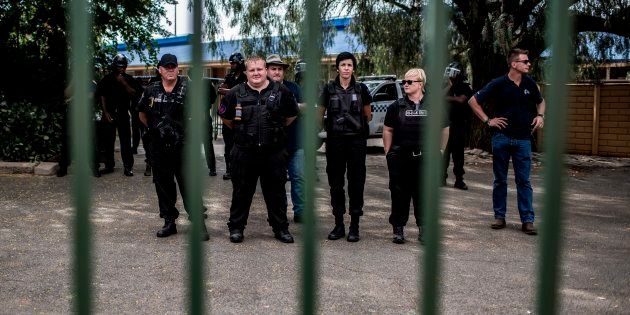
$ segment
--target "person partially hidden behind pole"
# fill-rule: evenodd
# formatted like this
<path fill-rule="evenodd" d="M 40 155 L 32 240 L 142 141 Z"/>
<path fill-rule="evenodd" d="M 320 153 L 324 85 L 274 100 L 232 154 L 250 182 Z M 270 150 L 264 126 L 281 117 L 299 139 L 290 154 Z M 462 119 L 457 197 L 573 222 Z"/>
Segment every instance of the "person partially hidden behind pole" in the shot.
<path fill-rule="evenodd" d="M 165 224 L 157 233 L 157 237 L 166 237 L 178 233 L 175 222 L 179 215 L 179 210 L 175 207 L 177 196 L 176 183 L 183 198 L 185 210 L 190 213 L 186 198 L 186 182 L 183 164 L 184 154 L 185 116 L 185 101 L 188 84 L 188 78 L 178 75 L 179 70 L 176 56 L 169 54 L 164 54 L 161 59 L 158 67 L 162 80 L 148 85 L 138 104 L 139 119 L 147 127 L 151 136 L 151 161 L 153 168 L 153 181 L 155 185 L 159 205 L 160 217 L 164 219 Z M 207 241 L 209 237 L 205 224 L 203 222 L 201 239 Z M 200 199 L 198 204 L 203 204 Z"/>
<path fill-rule="evenodd" d="M 248 77 L 244 74 L 245 68 L 245 59 L 241 53 L 236 52 L 229 57 L 230 69 L 229 73 L 225 77 L 224 82 L 219 87 L 217 92 L 221 95 L 226 95 L 229 90 L 238 84 L 246 82 Z M 231 151 L 234 144 L 233 131 L 223 123 L 222 128 L 222 134 L 225 146 L 224 147 L 224 157 L 226 165 L 226 172 L 223 176 L 223 180 L 230 180 L 232 167 L 231 160 Z"/>
<path fill-rule="evenodd" d="M 338 74 L 334 81 L 329 82 L 324 86 L 320 96 L 320 118 L 326 111 L 325 129 L 327 133 L 326 144 L 326 157 L 327 165 L 326 169 L 330 190 L 332 211 L 335 219 L 335 226 L 328 236 L 329 240 L 336 240 L 345 236 L 344 215 L 346 211 L 346 201 L 344 188 L 345 182 L 344 176 L 347 170 L 349 205 L 349 211 L 351 218 L 347 241 L 352 242 L 359 242 L 359 220 L 363 213 L 364 200 L 363 196 L 366 173 L 367 136 L 369 132 L 368 123 L 371 119 L 371 97 L 366 86 L 356 81 L 353 74 L 357 66 L 356 58 L 350 52 L 341 52 L 336 59 L 336 66 Z"/>
<path fill-rule="evenodd" d="M 298 106 L 292 93 L 284 86 L 268 79 L 265 60 L 260 57 L 249 57 L 245 63 L 246 67 L 247 82 L 232 88 L 222 100 L 218 112 L 227 127 L 233 129 L 235 146 L 232 151 L 232 179 L 233 191 L 228 224 L 230 241 L 234 243 L 242 242 L 244 237 L 243 232 L 246 226 L 253 197 L 259 177 L 268 215 L 268 221 L 273 230 L 274 237 L 284 243 L 293 243 L 294 240 L 288 229 L 289 224 L 287 217 L 285 184 L 287 180 L 286 128 L 298 115 Z"/>
<path fill-rule="evenodd" d="M 444 160 L 443 166 L 444 170 L 442 184 L 445 186 L 451 154 L 453 159 L 453 172 L 455 176 L 454 188 L 465 190 L 469 188 L 462 178 L 465 173 L 464 166 L 464 152 L 466 137 L 469 126 L 471 114 L 471 110 L 467 103 L 468 99 L 472 96 L 472 91 L 466 80 L 467 76 L 461 64 L 457 62 L 451 62 L 445 70 L 444 75 L 447 81 L 446 94 L 446 99 L 449 105 L 449 139 L 443 156 Z"/>
<path fill-rule="evenodd" d="M 120 142 L 121 155 L 123 162 L 125 176 L 133 176 L 133 169 L 134 159 L 132 149 L 132 145 L 129 107 L 135 105 L 139 97 L 143 91 L 141 84 L 131 76 L 125 73 L 128 62 L 127 58 L 123 54 L 118 54 L 113 58 L 111 66 L 111 72 L 100 80 L 97 86 L 96 94 L 101 104 L 102 112 L 102 119 L 104 123 L 108 124 L 106 134 L 104 141 L 104 148 L 106 156 L 105 168 L 103 174 L 113 172 L 114 166 L 114 149 L 117 129 Z"/>
<path fill-rule="evenodd" d="M 291 183 L 290 189 L 291 201 L 293 205 L 294 223 L 301 223 L 304 206 L 304 151 L 302 141 L 302 127 L 300 123 L 302 117 L 300 113 L 298 116 L 287 128 L 288 139 L 287 142 L 288 164 L 288 176 Z M 297 84 L 291 81 L 285 80 L 285 71 L 289 65 L 283 62 L 279 55 L 275 54 L 268 55 L 266 61 L 268 76 L 272 81 L 280 83 L 289 89 L 298 103 L 301 112 L 305 105 L 302 101 L 301 97 L 300 88 Z"/>
<path fill-rule="evenodd" d="M 383 136 L 383 142 L 389 174 L 389 187 L 391 194 L 392 206 L 389 221 L 393 228 L 393 242 L 397 244 L 405 244 L 404 229 L 409 217 L 410 202 L 413 203 L 416 224 L 419 229 L 418 240 L 422 243 L 422 235 L 423 231 L 420 192 L 422 188 L 422 169 L 423 159 L 427 158 L 430 148 L 425 147 L 424 138 L 421 134 L 433 115 L 427 108 L 424 91 L 426 83 L 426 76 L 423 69 L 409 69 L 402 81 L 405 94 L 403 98 L 396 101 L 388 107 L 384 121 Z M 441 141 L 440 146 L 442 151 L 448 140 L 448 123 L 446 118 L 442 125 Z"/>
<path fill-rule="evenodd" d="M 493 80 L 479 91 L 469 100 L 469 104 L 476 115 L 493 131 L 492 144 L 494 181 L 493 186 L 493 199 L 494 221 L 491 225 L 491 229 L 502 229 L 506 227 L 507 176 L 510 157 L 512 160 L 517 191 L 518 208 L 522 224 L 521 228 L 524 233 L 531 235 L 537 235 L 534 225 L 533 191 L 530 182 L 531 160 L 531 138 L 533 133 L 544 125 L 545 102 L 535 81 L 527 75 L 530 69 L 531 62 L 528 57 L 528 51 L 516 48 L 510 51 L 507 60 L 509 70 L 507 74 Z M 494 99 L 494 117 L 487 115 L 480 105 Z"/>

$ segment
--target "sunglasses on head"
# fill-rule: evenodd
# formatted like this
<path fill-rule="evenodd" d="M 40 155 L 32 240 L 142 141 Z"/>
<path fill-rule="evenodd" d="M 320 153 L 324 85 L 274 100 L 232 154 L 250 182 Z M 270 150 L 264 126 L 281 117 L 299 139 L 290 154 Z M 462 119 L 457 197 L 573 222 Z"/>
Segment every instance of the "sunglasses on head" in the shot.
<path fill-rule="evenodd" d="M 415 82 L 422 82 L 422 80 L 401 80 L 401 81 L 403 85 L 406 84 L 411 85 Z"/>

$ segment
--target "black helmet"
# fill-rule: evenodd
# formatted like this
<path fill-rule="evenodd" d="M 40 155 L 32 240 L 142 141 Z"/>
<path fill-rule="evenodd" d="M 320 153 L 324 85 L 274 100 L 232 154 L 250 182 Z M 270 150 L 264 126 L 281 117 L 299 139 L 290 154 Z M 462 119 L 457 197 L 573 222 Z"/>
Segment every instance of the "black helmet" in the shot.
<path fill-rule="evenodd" d="M 302 72 L 306 71 L 306 63 L 303 59 L 299 59 L 301 60 L 298 60 L 296 64 L 295 63 L 294 71 L 296 74 Z"/>
<path fill-rule="evenodd" d="M 242 54 L 238 52 L 234 53 L 229 57 L 229 62 L 231 63 L 235 63 L 240 65 L 244 65 L 244 58 Z"/>
<path fill-rule="evenodd" d="M 121 54 L 117 54 L 113 59 L 112 62 L 112 66 L 115 67 L 120 67 L 122 68 L 127 67 L 128 63 L 128 60 L 125 55 Z"/>
<path fill-rule="evenodd" d="M 444 77 L 455 78 L 459 77 L 464 75 L 464 70 L 462 66 L 459 62 L 454 61 L 449 64 L 446 68 L 444 73 Z"/>

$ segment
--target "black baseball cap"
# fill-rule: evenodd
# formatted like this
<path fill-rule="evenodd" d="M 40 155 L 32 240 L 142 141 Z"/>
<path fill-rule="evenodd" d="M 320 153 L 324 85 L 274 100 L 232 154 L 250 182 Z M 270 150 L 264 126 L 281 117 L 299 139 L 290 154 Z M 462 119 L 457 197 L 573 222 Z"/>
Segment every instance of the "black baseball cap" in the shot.
<path fill-rule="evenodd" d="M 178 66 L 178 63 L 177 58 L 175 55 L 171 54 L 164 54 L 161 58 L 159 63 L 158 66 L 160 66 L 164 67 L 170 64 L 171 65 Z"/>

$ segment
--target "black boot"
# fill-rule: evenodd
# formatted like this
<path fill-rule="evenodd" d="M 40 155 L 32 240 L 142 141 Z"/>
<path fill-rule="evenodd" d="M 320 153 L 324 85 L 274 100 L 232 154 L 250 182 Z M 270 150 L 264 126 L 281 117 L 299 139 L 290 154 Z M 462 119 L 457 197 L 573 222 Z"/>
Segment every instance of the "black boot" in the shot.
<path fill-rule="evenodd" d="M 223 176 L 223 179 L 226 180 L 231 180 L 232 176 L 231 175 L 231 163 L 226 163 L 226 172 Z"/>
<path fill-rule="evenodd" d="M 393 229 L 393 235 L 394 233 L 393 239 L 393 243 L 400 244 L 401 244 L 405 243 L 404 232 L 404 227 L 402 226 L 394 226 Z"/>
<path fill-rule="evenodd" d="M 455 188 L 463 190 L 468 190 L 468 187 L 463 180 L 463 178 L 459 178 L 455 180 L 454 186 Z"/>
<path fill-rule="evenodd" d="M 202 241 L 208 241 L 209 239 L 209 234 L 206 227 L 205 222 L 202 221 L 201 228 L 201 236 L 200 236 Z"/>
<path fill-rule="evenodd" d="M 176 225 L 174 221 L 165 220 L 165 224 L 157 233 L 157 237 L 167 237 L 174 234 L 178 234 L 177 233 Z"/>
<path fill-rule="evenodd" d="M 418 229 L 419 229 L 418 240 L 420 243 L 420 244 L 424 245 L 423 233 L 423 229 L 422 226 L 419 226 Z"/>
<path fill-rule="evenodd" d="M 352 216 L 348 234 L 347 239 L 348 242 L 357 242 L 360 240 L 359 233 L 359 216 Z"/>
<path fill-rule="evenodd" d="M 335 216 L 335 226 L 333 230 L 329 233 L 328 238 L 330 240 L 336 240 L 341 238 L 345 236 L 345 226 L 343 222 L 343 215 L 339 215 L 341 216 Z"/>

